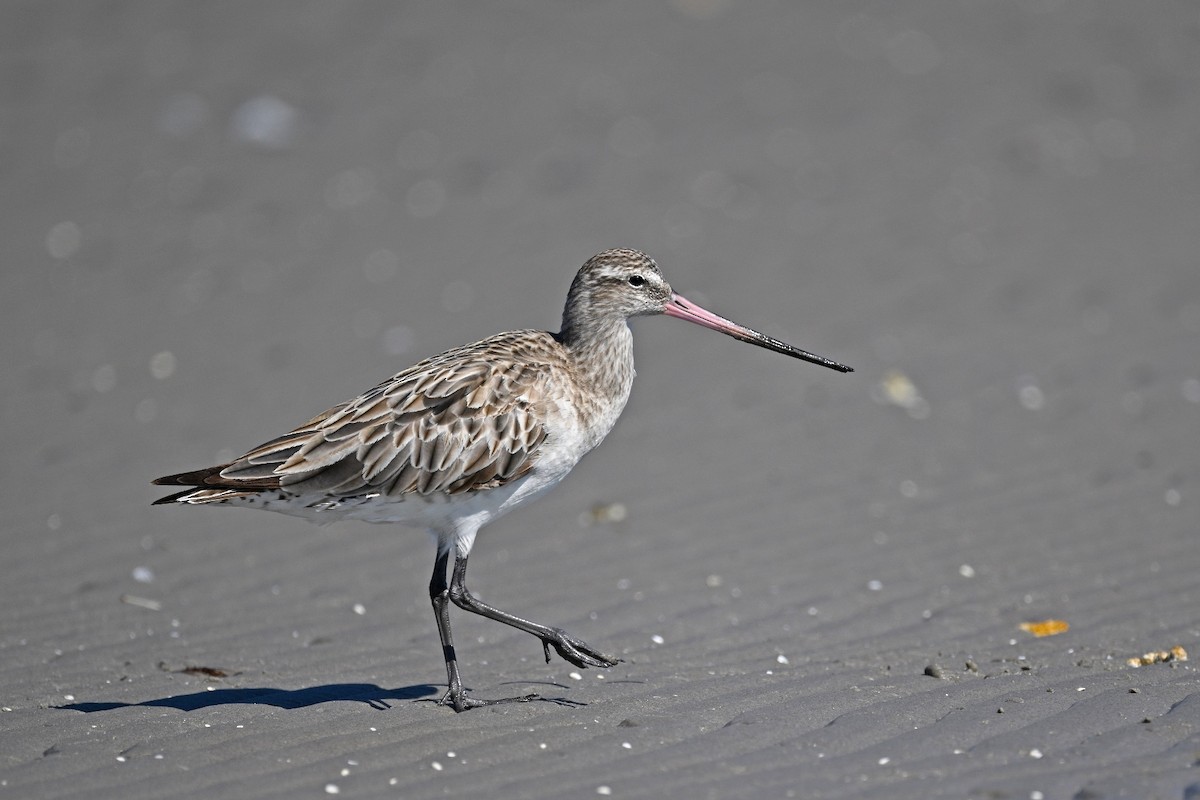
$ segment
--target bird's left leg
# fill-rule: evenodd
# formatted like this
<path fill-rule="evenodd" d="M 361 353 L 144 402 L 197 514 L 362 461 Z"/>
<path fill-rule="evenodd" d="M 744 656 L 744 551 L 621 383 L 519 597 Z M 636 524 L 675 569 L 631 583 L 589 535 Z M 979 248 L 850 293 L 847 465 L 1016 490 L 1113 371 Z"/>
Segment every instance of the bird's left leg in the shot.
<path fill-rule="evenodd" d="M 575 638 L 559 628 L 553 628 L 530 621 L 500 610 L 477 599 L 468 590 L 465 585 L 468 557 L 460 552 L 456 557 L 449 589 L 449 598 L 456 605 L 465 610 L 508 625 L 536 636 L 542 641 L 547 664 L 550 660 L 550 650 L 552 646 L 563 659 L 580 668 L 593 667 L 603 668 L 615 666 L 621 659 L 606 655 L 581 640 Z"/>

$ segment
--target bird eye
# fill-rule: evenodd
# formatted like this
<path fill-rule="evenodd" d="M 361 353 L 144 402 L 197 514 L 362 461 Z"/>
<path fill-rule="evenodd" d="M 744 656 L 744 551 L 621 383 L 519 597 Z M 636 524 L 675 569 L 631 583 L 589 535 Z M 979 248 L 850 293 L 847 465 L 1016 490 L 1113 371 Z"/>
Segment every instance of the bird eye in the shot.
<path fill-rule="evenodd" d="M 628 282 L 631 286 L 636 287 L 642 287 L 645 283 L 645 278 L 640 275 L 633 275 L 628 278 Z"/>

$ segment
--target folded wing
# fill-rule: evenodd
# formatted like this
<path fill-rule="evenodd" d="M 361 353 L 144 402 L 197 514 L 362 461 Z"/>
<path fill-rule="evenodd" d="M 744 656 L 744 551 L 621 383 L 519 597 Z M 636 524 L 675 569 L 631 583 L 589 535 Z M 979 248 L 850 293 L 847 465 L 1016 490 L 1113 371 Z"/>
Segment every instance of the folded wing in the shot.
<path fill-rule="evenodd" d="M 444 493 L 450 495 L 501 486 L 525 475 L 536 465 L 538 450 L 547 435 L 544 423 L 551 368 L 544 360 L 514 357 L 503 345 L 509 333 L 426 360 L 382 383 L 352 401 L 336 406 L 287 434 L 262 444 L 227 465 L 158 479 L 157 483 L 246 491 L 272 489 L 346 497 L 377 493 L 386 496 Z"/>

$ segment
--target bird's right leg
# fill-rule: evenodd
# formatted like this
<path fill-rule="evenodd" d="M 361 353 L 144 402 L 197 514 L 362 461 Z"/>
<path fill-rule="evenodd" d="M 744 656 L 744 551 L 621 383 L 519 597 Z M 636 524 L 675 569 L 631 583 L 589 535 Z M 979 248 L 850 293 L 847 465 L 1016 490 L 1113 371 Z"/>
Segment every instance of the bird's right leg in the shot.
<path fill-rule="evenodd" d="M 472 707 L 463 687 L 450 627 L 449 614 L 449 603 L 447 575 L 449 552 L 439 548 L 429 588 L 430 597 L 434 611 L 448 677 L 448 690 L 438 704 L 452 706 L 457 713 Z"/>

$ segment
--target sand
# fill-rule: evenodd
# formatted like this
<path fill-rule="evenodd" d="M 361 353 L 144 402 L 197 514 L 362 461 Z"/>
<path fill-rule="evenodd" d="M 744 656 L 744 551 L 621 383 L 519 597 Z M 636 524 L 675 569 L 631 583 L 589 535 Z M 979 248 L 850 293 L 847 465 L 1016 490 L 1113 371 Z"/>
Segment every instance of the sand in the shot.
<path fill-rule="evenodd" d="M 0 586 L 0 796 L 18 798 L 472 797 L 477 798 L 1178 798 L 1200 796 L 1200 685 L 1193 660 L 1130 667 L 1128 659 L 1178 646 L 1200 653 L 1200 273 L 1199 18 L 1189 3 L 745 4 L 682 1 L 632 4 L 7 4 L 0 12 L 0 153 L 5 264 L 2 298 L 4 576 Z M 485 620 L 455 616 L 465 680 L 481 698 L 538 692 L 547 700 L 456 714 L 435 705 L 445 677 L 425 589 L 434 554 L 425 533 L 384 526 L 312 524 L 259 512 L 154 507 L 150 478 L 236 455 L 423 357 L 506 328 L 555 328 L 573 271 L 594 252 L 615 245 L 650 251 L 678 291 L 725 315 L 857 368 L 849 376 L 794 362 L 671 319 L 635 320 L 640 374 L 622 423 L 557 490 L 484 530 L 471 561 L 474 591 L 497 606 L 568 630 L 625 661 L 604 672 L 544 661 L 536 639 Z M 1070 629 L 1039 638 L 1021 626 L 1053 619 Z"/>

